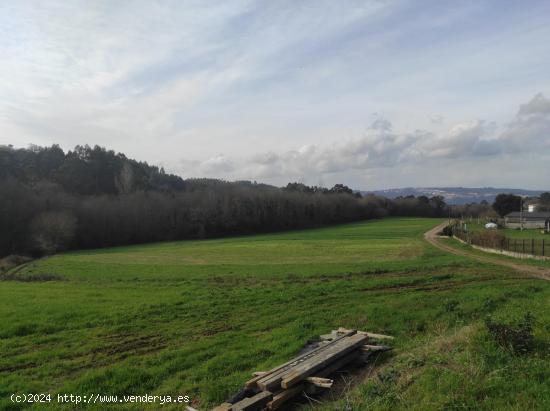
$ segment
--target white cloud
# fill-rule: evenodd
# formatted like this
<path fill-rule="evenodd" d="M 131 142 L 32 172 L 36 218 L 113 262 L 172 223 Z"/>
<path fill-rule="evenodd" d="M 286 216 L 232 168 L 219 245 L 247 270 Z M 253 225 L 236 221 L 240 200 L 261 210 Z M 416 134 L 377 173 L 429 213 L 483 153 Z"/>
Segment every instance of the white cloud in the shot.
<path fill-rule="evenodd" d="M 550 147 L 550 100 L 540 93 L 526 104 L 521 105 L 517 116 L 499 132 L 496 125 L 482 120 L 476 120 L 457 124 L 441 135 L 423 130 L 401 133 L 394 133 L 390 121 L 378 117 L 367 130 L 363 137 L 335 143 L 329 146 L 307 145 L 295 150 L 278 153 L 272 152 L 260 153 L 248 158 L 229 158 L 225 156 L 218 156 L 202 162 L 194 171 L 214 177 L 228 174 L 237 179 L 255 179 L 260 178 L 292 180 L 314 181 L 347 172 L 365 172 L 376 169 L 423 164 L 429 167 L 430 162 L 444 160 L 456 165 L 465 160 L 506 158 L 508 153 L 535 155 L 542 148 Z"/>
<path fill-rule="evenodd" d="M 405 176 L 422 181 L 433 162 L 484 161 L 518 153 L 531 154 L 530 164 L 544 165 L 544 150 L 548 150 L 548 100 L 541 93 L 522 106 L 517 113 L 510 111 L 518 100 L 550 88 L 550 4 L 512 4 L 504 9 L 488 2 L 461 3 L 451 7 L 436 0 L 421 8 L 412 0 L 369 1 L 263 2 L 247 0 L 206 2 L 187 0 L 112 2 L 22 0 L 0 3 L 0 144 L 26 145 L 59 143 L 67 150 L 77 144 L 100 144 L 142 160 L 164 165 L 168 171 L 228 178 L 255 178 L 278 184 L 290 179 L 307 179 L 313 182 L 338 180 L 360 185 L 376 180 L 376 186 L 400 185 Z M 457 177 L 449 171 L 436 173 L 443 183 Z M 374 112 L 380 113 L 372 126 L 364 130 Z M 545 173 L 541 173 L 533 184 L 541 184 Z"/>
<path fill-rule="evenodd" d="M 545 116 L 550 115 L 550 100 L 544 97 L 543 93 L 538 93 L 527 103 L 521 105 L 517 116 L 521 117 L 535 115 L 541 115 Z"/>

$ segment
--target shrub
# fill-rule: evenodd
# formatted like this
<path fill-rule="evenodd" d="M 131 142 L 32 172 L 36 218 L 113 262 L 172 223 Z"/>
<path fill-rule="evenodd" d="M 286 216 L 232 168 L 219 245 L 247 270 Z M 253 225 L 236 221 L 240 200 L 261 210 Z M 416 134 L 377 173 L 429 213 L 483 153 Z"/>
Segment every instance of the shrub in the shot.
<path fill-rule="evenodd" d="M 471 238 L 471 243 L 485 247 L 500 249 L 505 248 L 506 243 L 507 239 L 506 239 L 505 235 L 500 232 L 493 230 L 487 231 L 482 231 L 471 233 L 470 240 Z"/>
<path fill-rule="evenodd" d="M 515 325 L 502 323 L 493 321 L 491 318 L 486 319 L 485 323 L 489 333 L 497 344 L 503 348 L 515 354 L 526 354 L 532 351 L 534 347 L 534 343 L 533 328 L 534 318 L 530 312 L 527 312 L 524 316 L 524 318 Z"/>
<path fill-rule="evenodd" d="M 441 234 L 441 235 L 451 237 L 453 236 L 455 228 L 458 226 L 456 222 L 454 222 L 450 224 L 445 226 L 442 231 Z"/>
<path fill-rule="evenodd" d="M 48 211 L 40 214 L 34 218 L 31 224 L 32 237 L 38 249 L 45 254 L 51 254 L 66 249 L 70 244 L 75 235 L 76 229 L 76 219 L 72 213 L 67 211 Z"/>
<path fill-rule="evenodd" d="M 28 262 L 32 260 L 30 257 L 23 256 L 17 255 L 8 255 L 8 256 L 2 259 L 0 259 L 0 273 L 5 272 L 17 266 Z"/>

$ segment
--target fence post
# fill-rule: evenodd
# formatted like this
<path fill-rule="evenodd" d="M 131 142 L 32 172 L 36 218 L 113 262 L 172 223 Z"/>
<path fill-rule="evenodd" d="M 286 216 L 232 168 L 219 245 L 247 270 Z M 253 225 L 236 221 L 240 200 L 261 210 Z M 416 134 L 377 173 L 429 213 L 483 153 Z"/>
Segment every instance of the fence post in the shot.
<path fill-rule="evenodd" d="M 532 238 L 531 241 L 531 254 L 533 255 L 535 254 L 534 245 L 534 238 Z"/>
<path fill-rule="evenodd" d="M 542 242 L 542 256 L 545 256 L 545 240 L 543 237 Z"/>

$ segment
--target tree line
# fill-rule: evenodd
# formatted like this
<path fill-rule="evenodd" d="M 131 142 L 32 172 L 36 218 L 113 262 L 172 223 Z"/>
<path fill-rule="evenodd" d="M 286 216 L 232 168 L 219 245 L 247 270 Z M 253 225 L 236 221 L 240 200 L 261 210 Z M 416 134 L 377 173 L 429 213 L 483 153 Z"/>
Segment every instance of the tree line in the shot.
<path fill-rule="evenodd" d="M 64 250 L 106 247 L 150 242 L 202 238 L 306 228 L 390 216 L 419 216 L 432 217 L 447 216 L 449 210 L 442 197 L 403 197 L 392 200 L 372 195 L 363 197 L 343 184 L 338 184 L 330 188 L 312 187 L 299 183 L 290 183 L 284 188 L 247 181 L 230 182 L 214 179 L 186 179 L 165 173 L 163 169 L 130 159 L 123 155 L 100 147 L 79 146 L 66 153 L 57 145 L 49 147 L 32 147 L 25 149 L 16 149 L 10 146 L 0 146 L 0 191 L 2 198 L 0 205 L 0 256 L 18 254 L 39 256 Z"/>
<path fill-rule="evenodd" d="M 504 193 L 497 195 L 493 204 L 493 208 L 500 217 L 503 217 L 512 212 L 518 212 L 525 208 L 525 202 L 536 204 L 536 211 L 550 212 L 550 192 L 543 192 L 537 197 L 529 197 L 525 198 L 509 193 L 508 194 Z"/>

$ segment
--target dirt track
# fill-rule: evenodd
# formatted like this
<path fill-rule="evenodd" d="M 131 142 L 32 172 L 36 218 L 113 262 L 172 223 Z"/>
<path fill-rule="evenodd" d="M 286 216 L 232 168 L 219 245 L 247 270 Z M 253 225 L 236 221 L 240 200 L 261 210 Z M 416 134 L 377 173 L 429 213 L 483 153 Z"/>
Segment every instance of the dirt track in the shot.
<path fill-rule="evenodd" d="M 438 234 L 447 223 L 445 222 L 425 232 L 424 236 L 425 240 L 436 247 L 444 251 L 457 255 L 468 257 L 485 263 L 489 263 L 503 266 L 511 268 L 517 271 L 533 277 L 550 280 L 550 269 L 535 266 L 526 264 L 518 263 L 495 257 L 477 255 L 476 253 L 455 248 L 439 241 Z"/>

